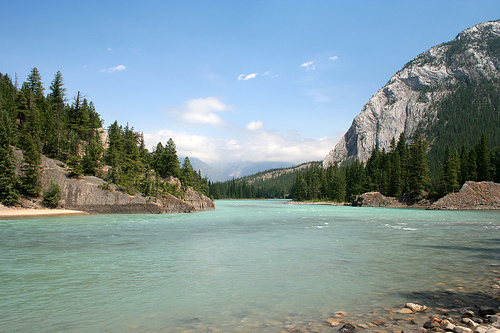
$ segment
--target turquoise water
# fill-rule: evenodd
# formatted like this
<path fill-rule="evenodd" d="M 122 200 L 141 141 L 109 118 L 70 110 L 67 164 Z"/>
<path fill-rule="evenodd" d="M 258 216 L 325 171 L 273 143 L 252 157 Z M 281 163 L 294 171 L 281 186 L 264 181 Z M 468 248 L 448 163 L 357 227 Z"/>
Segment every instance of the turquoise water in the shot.
<path fill-rule="evenodd" d="M 132 215 L 97 215 L 0 220 L 0 331 L 5 332 L 236 332 L 281 332 L 285 322 L 320 322 L 336 311 L 362 313 L 386 306 L 397 306 L 440 288 L 452 288 L 452 281 L 478 281 L 483 271 L 500 263 L 500 211 L 434 211 L 380 208 L 360 208 L 314 205 L 288 205 L 281 201 L 216 201 L 217 210 L 191 214 Z"/>

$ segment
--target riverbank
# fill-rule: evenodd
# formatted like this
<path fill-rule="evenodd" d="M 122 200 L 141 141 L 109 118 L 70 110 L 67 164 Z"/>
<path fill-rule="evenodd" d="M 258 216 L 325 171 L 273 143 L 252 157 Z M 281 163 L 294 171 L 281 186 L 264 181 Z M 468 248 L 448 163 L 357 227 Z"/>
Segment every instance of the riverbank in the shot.
<path fill-rule="evenodd" d="M 0 206 L 0 219 L 5 218 L 25 217 L 48 216 L 78 215 L 84 215 L 89 214 L 82 211 L 61 209 L 57 209 L 39 208 L 35 209 L 25 208 L 11 208 L 3 206 Z"/>
<path fill-rule="evenodd" d="M 452 279 L 447 283 L 440 283 L 429 286 L 428 290 L 424 291 L 408 293 L 404 297 L 412 301 L 404 304 L 386 304 L 386 306 L 376 306 L 370 313 L 352 313 L 336 310 L 324 313 L 323 317 L 304 321 L 300 315 L 290 316 L 282 322 L 265 323 L 255 326 L 264 328 L 273 327 L 281 327 L 283 332 L 314 332 L 318 333 L 337 332 L 352 333 L 356 332 L 399 333 L 451 332 L 460 333 L 500 333 L 500 270 L 488 268 L 484 270 L 482 278 L 472 277 L 469 281 Z"/>

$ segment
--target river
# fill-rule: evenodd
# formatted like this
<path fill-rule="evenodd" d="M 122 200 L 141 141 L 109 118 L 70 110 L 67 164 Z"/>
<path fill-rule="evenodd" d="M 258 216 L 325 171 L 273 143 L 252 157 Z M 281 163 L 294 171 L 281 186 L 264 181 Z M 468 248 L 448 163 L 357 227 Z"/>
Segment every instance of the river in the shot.
<path fill-rule="evenodd" d="M 410 209 L 366 208 L 320 205 L 291 205 L 282 200 L 216 201 L 216 210 L 190 214 L 131 215 L 96 215 L 26 218 L 0 220 L 0 332 L 282 332 L 287 325 L 314 325 L 321 331 L 327 318 L 337 311 L 353 314 L 367 313 L 401 305 L 410 301 L 423 302 L 428 295 L 441 293 L 449 296 L 474 287 L 491 268 L 500 265 L 500 211 L 431 211 Z"/>

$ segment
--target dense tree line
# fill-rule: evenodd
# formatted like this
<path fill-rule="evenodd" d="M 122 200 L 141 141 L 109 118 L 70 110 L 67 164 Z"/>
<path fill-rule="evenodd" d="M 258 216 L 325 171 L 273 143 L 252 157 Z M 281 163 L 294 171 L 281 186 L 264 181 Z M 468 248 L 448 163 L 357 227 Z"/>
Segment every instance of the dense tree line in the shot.
<path fill-rule="evenodd" d="M 291 198 L 293 190 L 297 171 L 293 168 L 279 168 L 264 171 L 248 176 L 223 182 L 210 183 L 210 195 L 216 199 L 276 199 Z M 308 164 L 320 165 L 320 162 L 309 162 Z"/>
<path fill-rule="evenodd" d="M 433 178 L 437 178 L 441 170 L 440 165 L 447 146 L 452 151 L 461 151 L 472 148 L 480 140 L 483 133 L 488 137 L 491 148 L 500 145 L 500 93 L 500 79 L 482 79 L 480 80 L 464 80 L 451 90 L 454 90 L 440 101 L 432 104 L 430 108 L 437 109 L 439 121 L 431 119 L 424 119 L 422 125 L 426 138 L 432 142 L 432 149 L 429 153 L 430 166 L 430 173 Z"/>
<path fill-rule="evenodd" d="M 0 201 L 6 204 L 14 204 L 20 196 L 38 197 L 40 193 L 41 158 L 42 154 L 66 163 L 69 168 L 71 176 L 91 175 L 101 177 L 131 194 L 139 192 L 147 195 L 160 196 L 169 193 L 181 197 L 188 186 L 208 194 L 208 181 L 194 171 L 188 158 L 185 159 L 181 168 L 177 155 L 175 144 L 171 138 L 164 148 L 160 142 L 151 154 L 145 147 L 143 135 L 127 124 L 124 128 L 115 121 L 108 127 L 106 143 L 101 141 L 103 121 L 96 111 L 94 104 L 79 92 L 68 102 L 62 74 L 57 71 L 46 95 L 39 70 L 33 68 L 20 89 L 8 75 L 0 74 Z M 21 149 L 23 154 L 21 173 L 17 175 L 14 154 L 14 147 Z M 175 177 L 181 180 L 182 185 L 180 191 L 169 178 Z"/>
<path fill-rule="evenodd" d="M 366 192 L 377 191 L 387 196 L 399 197 L 406 194 L 414 198 L 420 198 L 426 192 L 436 196 L 440 196 L 457 191 L 467 180 L 500 182 L 500 145 L 490 151 L 487 137 L 484 133 L 474 148 L 470 149 L 452 150 L 447 146 L 440 164 L 440 172 L 438 178 L 434 180 L 429 176 L 428 143 L 421 134 L 417 134 L 413 139 L 411 144 L 407 144 L 404 135 L 400 136 L 398 142 L 393 139 L 389 151 L 381 150 L 376 146 L 366 164 L 357 160 L 347 164 L 330 166 L 326 169 L 321 167 L 313 167 L 297 174 L 295 184 L 293 197 L 297 200 L 303 200 L 344 202 L 353 200 L 356 196 Z"/>

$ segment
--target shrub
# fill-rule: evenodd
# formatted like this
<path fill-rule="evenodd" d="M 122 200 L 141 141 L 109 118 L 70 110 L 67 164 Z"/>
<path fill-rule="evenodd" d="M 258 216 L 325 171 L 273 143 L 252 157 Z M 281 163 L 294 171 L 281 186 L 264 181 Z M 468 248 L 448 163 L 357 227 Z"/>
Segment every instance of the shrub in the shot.
<path fill-rule="evenodd" d="M 61 189 L 59 185 L 55 182 L 51 180 L 49 187 L 43 194 L 44 200 L 43 198 L 43 203 L 47 206 L 52 207 L 56 207 L 58 204 L 61 198 Z"/>

